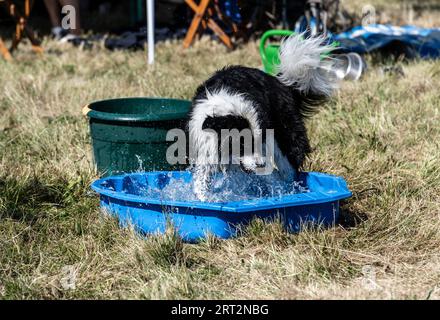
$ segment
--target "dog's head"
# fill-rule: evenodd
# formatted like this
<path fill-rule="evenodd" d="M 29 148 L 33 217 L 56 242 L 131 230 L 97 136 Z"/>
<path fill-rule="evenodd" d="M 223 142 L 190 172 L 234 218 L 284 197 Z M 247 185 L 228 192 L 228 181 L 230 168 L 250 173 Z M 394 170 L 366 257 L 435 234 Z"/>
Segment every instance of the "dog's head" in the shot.
<path fill-rule="evenodd" d="M 254 147 L 259 143 L 257 133 L 252 130 L 252 126 L 246 118 L 236 115 L 226 115 L 222 116 L 208 116 L 203 123 L 202 127 L 203 131 L 213 135 L 214 140 L 214 132 L 217 137 L 217 145 L 212 144 L 212 148 L 217 147 L 217 153 L 220 166 L 227 167 L 231 165 L 238 165 L 244 171 L 250 173 L 255 173 L 266 166 L 266 161 L 262 154 Z"/>
<path fill-rule="evenodd" d="M 205 99 L 194 101 L 193 108 L 188 124 L 190 148 L 189 153 L 192 165 L 211 165 L 215 168 L 225 170 L 231 166 L 240 167 L 244 172 L 269 174 L 267 168 L 268 162 L 263 155 L 263 150 L 265 146 L 265 138 L 260 126 L 262 120 L 256 109 L 243 95 L 230 93 L 225 90 L 220 90 L 214 93 L 207 93 Z"/>

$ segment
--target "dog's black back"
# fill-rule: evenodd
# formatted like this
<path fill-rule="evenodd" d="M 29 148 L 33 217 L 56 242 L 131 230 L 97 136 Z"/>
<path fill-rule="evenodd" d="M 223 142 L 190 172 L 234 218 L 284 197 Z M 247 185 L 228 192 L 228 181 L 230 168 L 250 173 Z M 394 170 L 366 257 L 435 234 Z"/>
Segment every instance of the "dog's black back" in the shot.
<path fill-rule="evenodd" d="M 230 66 L 218 71 L 210 78 L 199 86 L 193 99 L 193 105 L 202 100 L 207 99 L 207 92 L 213 92 L 224 89 L 231 93 L 241 94 L 252 103 L 257 112 L 261 129 L 274 129 L 274 135 L 279 147 L 294 169 L 298 170 L 303 163 L 306 156 L 311 151 L 304 121 L 307 116 L 313 111 L 313 106 L 321 101 L 322 97 L 318 95 L 311 95 L 305 96 L 291 86 L 284 85 L 280 80 L 257 69 L 240 66 Z M 204 129 L 209 128 L 214 130 L 235 128 L 239 130 L 243 129 L 243 120 L 235 116 L 223 116 L 225 117 L 207 118 L 204 124 Z"/>

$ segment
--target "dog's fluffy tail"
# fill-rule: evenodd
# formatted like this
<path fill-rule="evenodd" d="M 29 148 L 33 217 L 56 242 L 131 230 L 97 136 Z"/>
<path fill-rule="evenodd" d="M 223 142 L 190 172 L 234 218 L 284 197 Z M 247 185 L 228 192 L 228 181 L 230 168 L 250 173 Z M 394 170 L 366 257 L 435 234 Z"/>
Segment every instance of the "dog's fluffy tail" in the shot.
<path fill-rule="evenodd" d="M 327 97 L 331 96 L 336 87 L 336 82 L 324 68 L 329 62 L 325 59 L 321 59 L 321 54 L 330 52 L 335 48 L 328 45 L 324 45 L 324 37 L 318 37 L 306 38 L 301 34 L 295 34 L 283 40 L 280 47 L 280 63 L 277 77 L 286 85 L 295 87 L 296 89 L 306 96 L 316 96 Z"/>

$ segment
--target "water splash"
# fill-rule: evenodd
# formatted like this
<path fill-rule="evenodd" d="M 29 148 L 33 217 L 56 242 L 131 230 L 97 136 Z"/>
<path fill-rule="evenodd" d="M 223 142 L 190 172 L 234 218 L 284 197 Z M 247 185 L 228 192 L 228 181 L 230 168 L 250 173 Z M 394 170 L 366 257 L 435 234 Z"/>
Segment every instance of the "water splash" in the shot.
<path fill-rule="evenodd" d="M 174 178 L 170 176 L 169 182 L 162 188 L 148 186 L 140 191 L 142 196 L 160 199 L 164 201 L 191 201 L 218 202 L 242 201 L 249 200 L 267 198 L 281 198 L 282 196 L 300 193 L 309 192 L 302 182 L 294 181 L 287 182 L 282 180 L 279 174 L 275 172 L 270 175 L 258 175 L 246 173 L 240 170 L 235 170 L 224 173 L 217 173 L 213 174 L 210 180 L 207 191 L 203 194 L 203 200 L 195 191 L 194 180 L 187 182 L 180 178 Z"/>
<path fill-rule="evenodd" d="M 137 157 L 138 166 L 138 170 L 137 168 L 136 172 L 143 172 L 145 171 L 143 165 L 143 161 L 141 157 L 142 156 L 140 156 L 136 154 L 135 155 L 136 159 Z"/>

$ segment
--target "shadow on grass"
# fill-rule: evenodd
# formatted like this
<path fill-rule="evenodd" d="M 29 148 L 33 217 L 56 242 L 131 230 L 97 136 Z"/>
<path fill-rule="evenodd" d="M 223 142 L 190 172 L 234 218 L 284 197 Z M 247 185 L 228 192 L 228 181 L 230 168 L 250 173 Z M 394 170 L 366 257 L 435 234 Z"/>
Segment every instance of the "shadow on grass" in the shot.
<path fill-rule="evenodd" d="M 45 181 L 37 177 L 26 178 L 22 180 L 9 177 L 0 177 L 0 218 L 7 218 L 32 223 L 38 218 L 44 216 L 49 207 L 64 207 L 75 199 L 76 188 L 67 180 L 60 178 L 53 181 Z"/>
<path fill-rule="evenodd" d="M 353 191 L 353 195 L 351 199 L 340 201 L 340 207 L 338 224 L 345 228 L 353 228 L 364 222 L 369 219 L 368 214 L 358 209 L 353 209 L 352 206 L 353 203 L 365 199 L 369 198 L 380 193 L 382 190 L 372 187 L 374 188 L 368 188 L 358 191 Z"/>
<path fill-rule="evenodd" d="M 366 213 L 356 210 L 352 210 L 347 203 L 341 203 L 338 224 L 343 227 L 347 229 L 354 228 L 368 219 L 368 215 Z"/>

